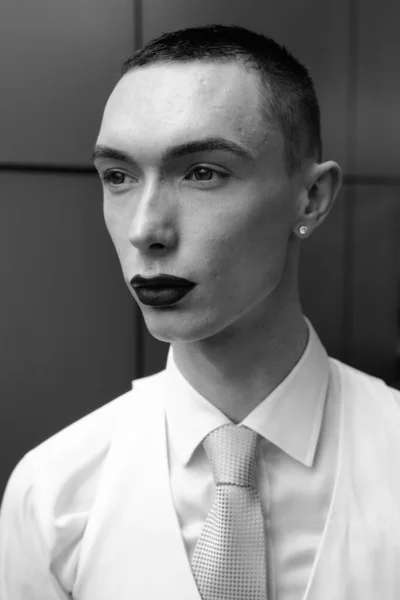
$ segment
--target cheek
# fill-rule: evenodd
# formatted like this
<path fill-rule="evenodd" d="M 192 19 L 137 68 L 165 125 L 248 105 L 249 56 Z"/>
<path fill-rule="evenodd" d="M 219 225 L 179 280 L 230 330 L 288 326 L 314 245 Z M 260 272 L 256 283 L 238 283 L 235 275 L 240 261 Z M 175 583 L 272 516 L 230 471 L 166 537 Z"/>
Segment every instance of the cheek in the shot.
<path fill-rule="evenodd" d="M 258 277 L 279 272 L 282 270 L 285 259 L 291 219 L 290 205 L 285 198 L 276 197 L 267 199 L 253 198 L 248 194 L 246 201 L 233 202 L 226 209 L 219 214 L 212 214 L 205 225 L 203 220 L 202 226 L 198 231 L 200 239 L 205 241 L 202 252 L 202 256 L 214 278 L 234 278 L 238 276 L 245 281 L 253 280 Z M 234 204 L 235 210 L 231 211 Z"/>

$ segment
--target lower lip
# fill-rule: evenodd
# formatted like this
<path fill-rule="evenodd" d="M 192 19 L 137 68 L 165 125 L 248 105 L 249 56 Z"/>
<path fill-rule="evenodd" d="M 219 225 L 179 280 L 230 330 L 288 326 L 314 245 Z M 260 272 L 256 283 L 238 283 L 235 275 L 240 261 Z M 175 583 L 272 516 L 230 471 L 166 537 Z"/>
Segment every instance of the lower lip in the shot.
<path fill-rule="evenodd" d="M 182 286 L 158 287 L 133 287 L 141 303 L 150 306 L 167 306 L 175 304 L 190 292 L 193 288 L 195 284 L 191 286 Z"/>

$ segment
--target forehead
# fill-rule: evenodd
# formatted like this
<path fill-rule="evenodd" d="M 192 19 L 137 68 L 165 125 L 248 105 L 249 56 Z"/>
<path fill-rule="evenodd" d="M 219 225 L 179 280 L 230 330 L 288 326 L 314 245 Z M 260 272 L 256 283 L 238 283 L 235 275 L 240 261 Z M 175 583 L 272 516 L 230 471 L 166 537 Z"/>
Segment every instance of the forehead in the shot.
<path fill-rule="evenodd" d="M 262 117 L 259 106 L 258 77 L 255 72 L 235 62 L 225 63 L 204 63 L 196 61 L 187 63 L 175 63 L 155 65 L 138 68 L 129 72 L 118 82 L 106 105 L 99 135 L 98 143 L 123 144 L 140 142 L 140 146 L 144 151 L 146 144 L 157 144 L 161 151 L 164 145 L 181 142 L 189 138 L 212 136 L 229 136 L 234 140 L 243 142 L 254 148 L 260 145 L 265 138 L 266 125 Z"/>

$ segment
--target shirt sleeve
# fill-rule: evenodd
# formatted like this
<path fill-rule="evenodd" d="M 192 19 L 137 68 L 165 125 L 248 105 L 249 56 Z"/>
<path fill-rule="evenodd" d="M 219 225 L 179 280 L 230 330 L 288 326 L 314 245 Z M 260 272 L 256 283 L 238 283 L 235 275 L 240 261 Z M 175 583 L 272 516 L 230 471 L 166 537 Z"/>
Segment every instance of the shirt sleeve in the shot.
<path fill-rule="evenodd" d="M 40 497 L 36 491 L 37 481 L 36 468 L 26 454 L 17 465 L 9 478 L 2 501 L 0 512 L 0 596 L 1 600 L 70 600 L 72 596 L 63 589 L 50 570 L 50 551 L 46 543 L 41 521 L 43 521 L 43 508 L 40 504 Z"/>

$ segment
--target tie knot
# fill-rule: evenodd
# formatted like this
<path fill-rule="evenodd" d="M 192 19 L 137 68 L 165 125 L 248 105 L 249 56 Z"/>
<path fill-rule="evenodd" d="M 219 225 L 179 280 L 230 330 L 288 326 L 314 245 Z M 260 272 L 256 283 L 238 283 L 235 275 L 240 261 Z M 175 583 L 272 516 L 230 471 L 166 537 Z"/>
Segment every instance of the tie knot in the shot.
<path fill-rule="evenodd" d="M 249 486 L 254 486 L 254 473 L 256 458 L 257 444 L 259 437 L 257 433 L 246 427 L 232 424 L 227 424 L 216 429 L 206 436 L 202 443 L 212 466 L 215 484 L 225 483 L 248 487 Z"/>

